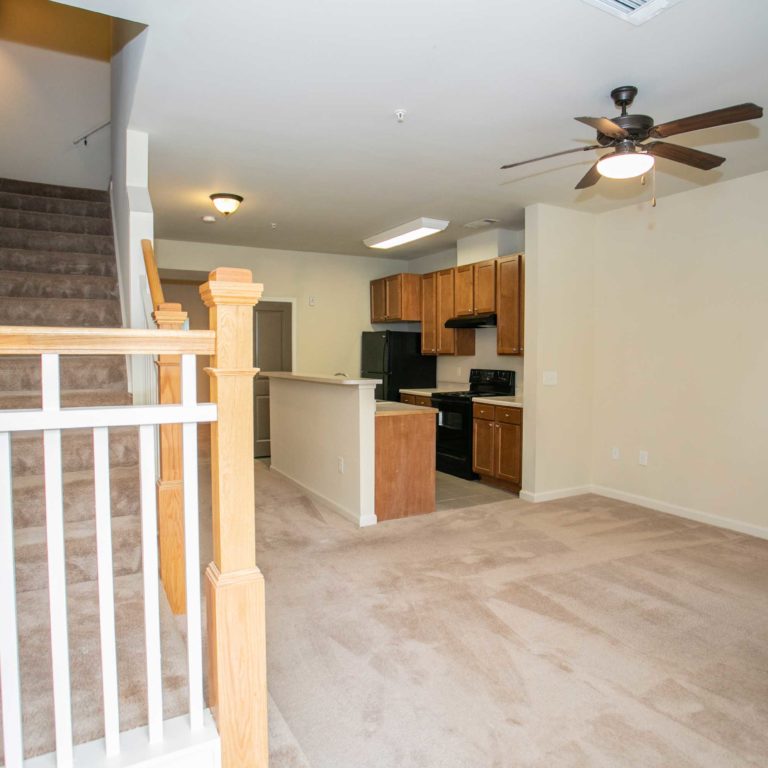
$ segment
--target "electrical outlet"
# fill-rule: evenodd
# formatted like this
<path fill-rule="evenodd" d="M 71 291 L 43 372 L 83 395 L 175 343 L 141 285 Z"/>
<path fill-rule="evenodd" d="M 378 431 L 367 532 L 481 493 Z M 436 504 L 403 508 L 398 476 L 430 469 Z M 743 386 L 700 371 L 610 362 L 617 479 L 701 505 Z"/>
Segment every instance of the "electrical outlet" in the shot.
<path fill-rule="evenodd" d="M 459 366 L 456 368 L 456 372 L 457 380 L 461 380 L 463 372 L 462 368 L 463 367 Z"/>
<path fill-rule="evenodd" d="M 345 470 L 345 462 L 343 457 L 339 455 L 338 460 L 338 473 L 343 474 L 344 474 Z"/>
<path fill-rule="evenodd" d="M 614 460 L 619 460 L 620 458 L 620 451 L 619 447 L 614 446 L 611 451 L 611 458 Z"/>
<path fill-rule="evenodd" d="M 638 461 L 640 466 L 647 466 L 648 464 L 649 456 L 648 451 L 642 450 L 639 453 L 639 457 Z"/>

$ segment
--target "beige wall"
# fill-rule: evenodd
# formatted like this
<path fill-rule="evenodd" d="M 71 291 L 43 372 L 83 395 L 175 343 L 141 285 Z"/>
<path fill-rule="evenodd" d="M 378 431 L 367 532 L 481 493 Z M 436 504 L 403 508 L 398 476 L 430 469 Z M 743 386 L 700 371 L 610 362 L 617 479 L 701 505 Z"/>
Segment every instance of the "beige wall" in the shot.
<path fill-rule="evenodd" d="M 760 528 L 768 535 L 768 399 L 768 173 L 762 173 L 660 199 L 657 208 L 632 206 L 596 217 L 595 268 L 595 348 L 592 464 L 594 484 L 658 502 L 684 514 L 701 513 Z M 638 465 L 638 451 L 649 451 L 648 467 Z M 619 447 L 622 458 L 613 461 L 610 448 Z"/>
<path fill-rule="evenodd" d="M 526 302 L 525 325 L 524 416 L 523 497 L 536 500 L 552 498 L 588 487 L 591 481 L 590 461 L 593 346 L 593 265 L 594 215 L 543 205 L 534 205 L 526 209 Z M 556 386 L 543 385 L 544 371 L 557 372 Z"/>
<path fill-rule="evenodd" d="M 406 261 L 209 244 L 157 239 L 156 246 L 159 268 L 209 271 L 219 266 L 251 268 L 255 281 L 264 283 L 264 297 L 272 299 L 296 299 L 296 359 L 298 372 L 329 374 L 343 372 L 352 378 L 360 374 L 360 347 L 362 330 L 374 330 L 370 324 L 369 281 L 388 274 L 408 271 Z M 385 327 L 408 330 L 400 324 Z M 309 306 L 310 295 L 315 297 L 315 306 Z"/>

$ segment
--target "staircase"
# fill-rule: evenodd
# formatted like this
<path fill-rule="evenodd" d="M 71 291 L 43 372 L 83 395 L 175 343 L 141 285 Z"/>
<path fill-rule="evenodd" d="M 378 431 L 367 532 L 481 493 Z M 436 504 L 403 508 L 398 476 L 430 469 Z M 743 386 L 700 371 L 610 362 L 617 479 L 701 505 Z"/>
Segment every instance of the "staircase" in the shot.
<path fill-rule="evenodd" d="M 107 192 L 0 179 L 0 325 L 46 326 L 120 327 L 121 317 L 109 197 Z M 42 433 L 22 433 L 13 437 L 12 450 L 16 578 L 20 642 L 25 757 L 53 751 L 54 741 Z M 94 505 L 93 452 L 91 430 L 72 430 L 62 435 L 63 483 L 73 723 L 76 744 L 96 738 L 103 733 Z M 146 723 L 143 606 L 137 429 L 117 428 L 110 431 L 111 489 L 121 731 Z M 125 360 L 121 356 L 63 356 L 61 364 L 62 407 L 129 404 Z M 183 712 L 186 701 L 186 647 L 161 594 L 164 709 L 166 718 Z M 41 408 L 39 357 L 0 357 L 0 409 Z"/>

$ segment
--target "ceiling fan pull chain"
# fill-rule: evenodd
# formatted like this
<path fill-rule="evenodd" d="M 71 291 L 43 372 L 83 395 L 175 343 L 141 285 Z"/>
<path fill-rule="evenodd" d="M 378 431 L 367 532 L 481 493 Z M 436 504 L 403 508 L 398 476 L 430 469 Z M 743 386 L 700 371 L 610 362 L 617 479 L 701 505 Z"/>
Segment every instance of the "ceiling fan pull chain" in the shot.
<path fill-rule="evenodd" d="M 657 202 L 656 197 L 656 170 L 655 163 L 651 170 L 652 176 L 652 207 L 656 207 Z"/>

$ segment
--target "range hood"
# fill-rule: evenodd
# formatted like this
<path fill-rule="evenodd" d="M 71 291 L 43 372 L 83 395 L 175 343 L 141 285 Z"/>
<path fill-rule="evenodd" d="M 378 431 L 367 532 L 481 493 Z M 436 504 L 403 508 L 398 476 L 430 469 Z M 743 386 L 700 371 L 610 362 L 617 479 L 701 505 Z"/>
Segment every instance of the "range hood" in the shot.
<path fill-rule="evenodd" d="M 459 316 L 450 319 L 445 322 L 445 328 L 468 328 L 497 327 L 497 317 L 496 313 L 484 313 L 475 315 Z"/>

